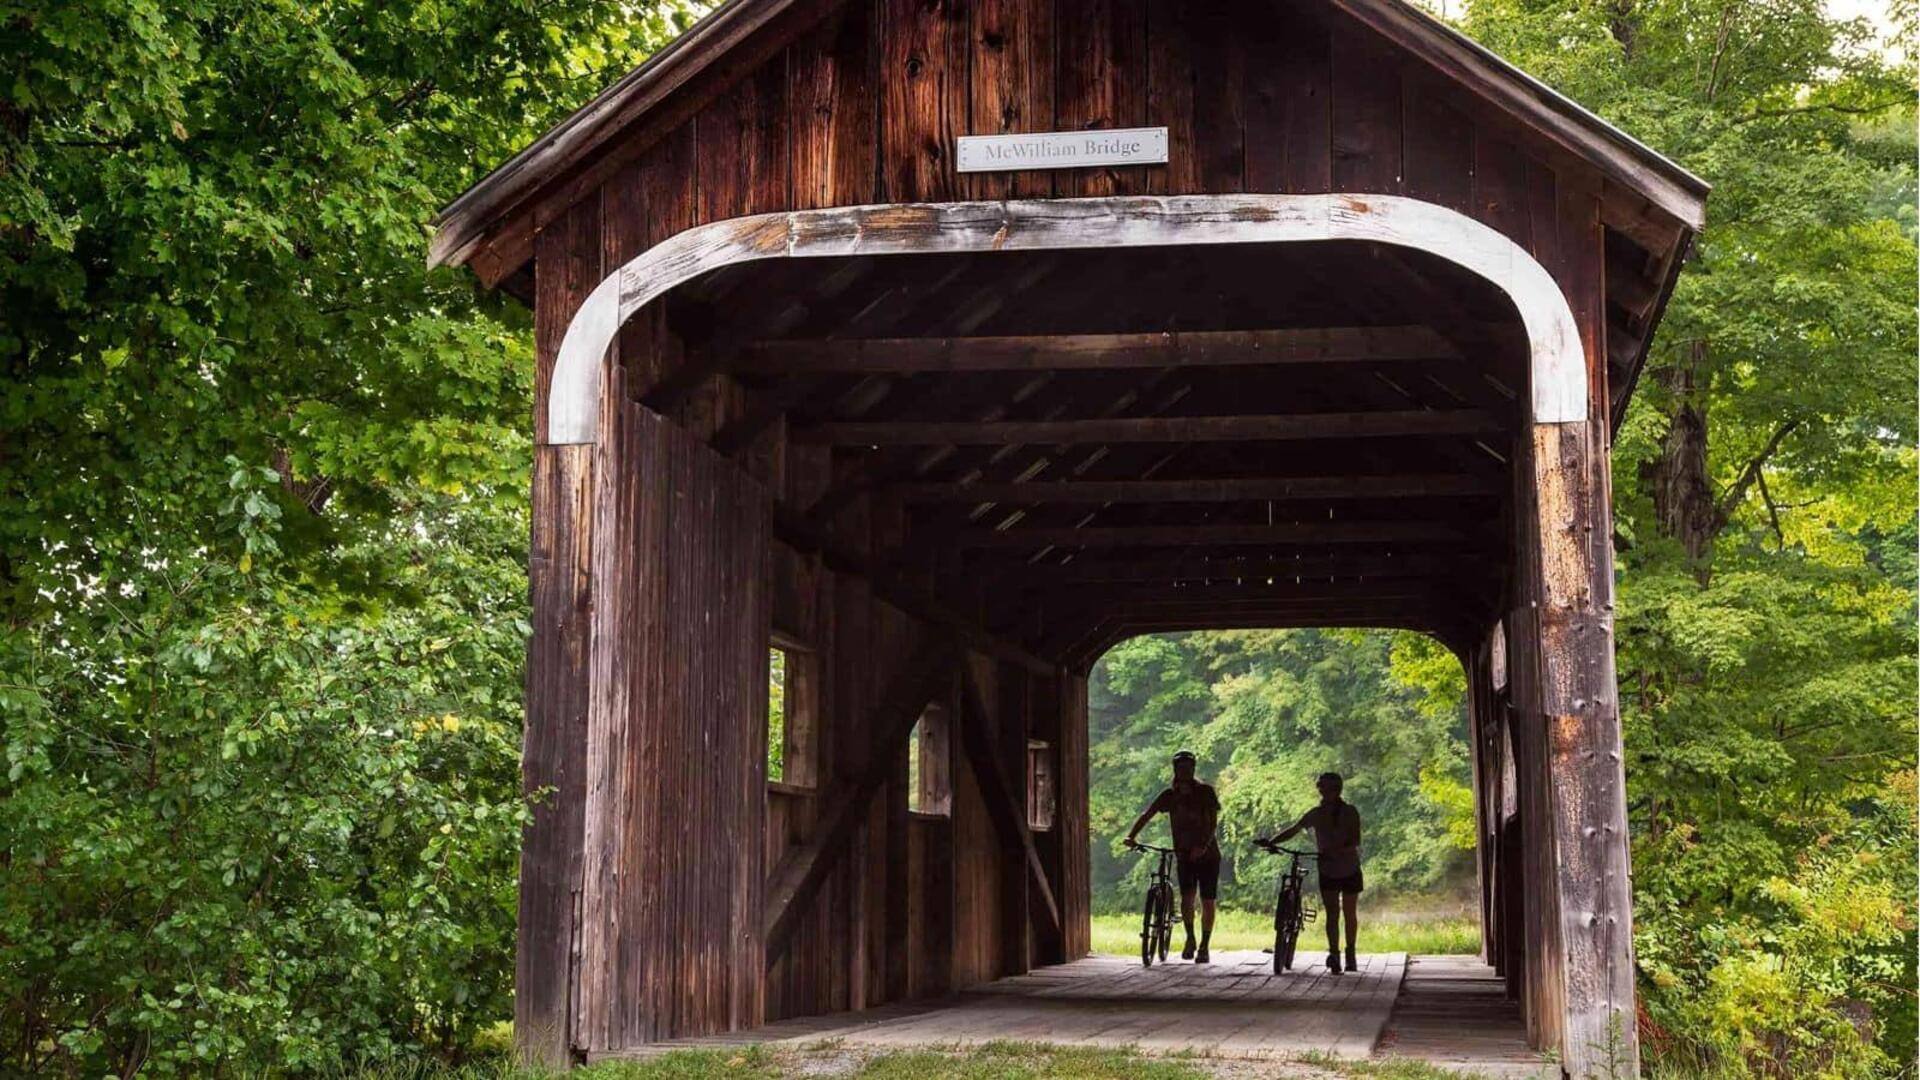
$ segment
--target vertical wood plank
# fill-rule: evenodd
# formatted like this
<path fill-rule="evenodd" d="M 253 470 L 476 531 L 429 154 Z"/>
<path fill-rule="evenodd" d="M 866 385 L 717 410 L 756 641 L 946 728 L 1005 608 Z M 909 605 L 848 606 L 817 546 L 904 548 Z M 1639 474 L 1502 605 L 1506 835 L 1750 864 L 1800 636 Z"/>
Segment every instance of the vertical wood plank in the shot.
<path fill-rule="evenodd" d="M 531 797 L 544 792 L 522 840 L 516 957 L 515 1034 L 519 1057 L 530 1063 L 562 1067 L 572 1059 L 569 1013 L 573 974 L 574 903 L 583 839 L 586 697 L 591 601 L 592 506 L 595 492 L 591 446 L 542 446 L 535 450 L 529 575 L 534 626 L 528 649 L 527 717 L 523 746 L 523 792 Z"/>
<path fill-rule="evenodd" d="M 1147 0 L 1149 35 L 1147 63 L 1149 126 L 1165 126 L 1168 130 L 1168 164 L 1149 168 L 1147 179 L 1150 194 L 1190 194 L 1202 192 L 1200 165 L 1194 135 L 1195 104 L 1194 99 L 1195 75 L 1194 5 L 1183 0 Z"/>
<path fill-rule="evenodd" d="M 789 141 L 781 126 L 787 122 L 785 66 L 776 60 L 741 81 L 702 110 L 694 121 L 698 136 L 697 173 L 697 221 L 707 223 L 749 214 L 789 208 L 792 202 L 789 190 Z"/>
<path fill-rule="evenodd" d="M 983 733 L 990 752 L 997 760 L 1001 776 L 1007 778 L 1023 777 L 1026 734 L 1022 706 L 1025 689 L 1017 683 L 1020 675 L 984 658 L 968 657 L 981 691 L 980 698 L 992 710 L 990 731 Z M 1001 975 L 1025 974 L 1030 965 L 1029 877 L 1024 847 L 1001 836 L 999 855 L 1004 870 L 1001 882 L 1000 928 L 997 934 L 1000 951 L 998 965 Z M 1015 790 L 999 793 L 1013 800 L 1025 793 L 1023 782 Z M 979 718 L 962 716 L 961 723 L 973 722 Z"/>
<path fill-rule="evenodd" d="M 1056 123 L 1062 131 L 1140 127 L 1146 118 L 1146 7 L 1137 0 L 1056 0 Z M 1135 168 L 1095 168 L 1059 171 L 1054 180 L 1055 191 L 1060 195 L 1097 196 L 1144 193 L 1147 180 L 1142 170 Z"/>
<path fill-rule="evenodd" d="M 830 742 L 833 746 L 851 748 L 865 745 L 868 736 L 864 724 L 870 708 L 870 639 L 871 593 L 865 582 L 850 575 L 833 575 L 835 625 L 829 662 L 832 689 Z M 860 1008 L 875 1003 L 867 976 L 872 922 L 867 878 L 872 860 L 866 824 L 855 829 L 842 879 L 847 903 L 842 958 L 847 974 L 849 1007 Z M 865 765 L 863 761 L 853 761 L 850 750 L 831 753 L 823 779 L 842 779 Z"/>
<path fill-rule="evenodd" d="M 622 474 L 628 436 L 622 386 L 623 373 L 616 365 L 602 386 L 607 398 L 600 413 L 605 419 L 601 441 L 594 447 L 596 476 L 602 478 L 592 510 L 594 535 L 601 539 L 593 551 L 592 578 L 599 587 L 592 607 L 587 688 L 589 697 L 585 744 L 585 793 L 578 1003 L 580 1020 L 575 1031 L 575 1045 L 590 1051 L 619 1045 L 618 1017 L 620 855 L 624 846 L 624 816 L 628 723 L 629 685 L 625 664 L 631 652 L 623 619 L 631 598 L 628 587 L 631 546 L 625 529 L 629 490 Z"/>
<path fill-rule="evenodd" d="M 1336 191 L 1399 194 L 1402 186 L 1400 56 L 1373 33 L 1344 19 L 1334 23 L 1331 39 L 1332 117 L 1332 181 Z"/>
<path fill-rule="evenodd" d="M 1402 73 L 1404 131 L 1403 144 L 1404 193 L 1464 213 L 1471 213 L 1475 161 L 1473 155 L 1473 124 L 1444 98 L 1445 89 L 1434 76 L 1417 73 L 1410 67 Z"/>
<path fill-rule="evenodd" d="M 1003 134 L 1050 130 L 1054 114 L 1053 6 L 1051 0 L 976 0 L 971 4 L 970 99 L 968 134 Z M 1053 195 L 1052 173 L 1036 170 L 999 173 L 975 173 L 962 178 L 966 197 L 976 199 L 1041 198 Z"/>
<path fill-rule="evenodd" d="M 1090 833 L 1088 700 L 1086 678 L 1060 667 L 1054 675 L 1060 712 L 1060 762 L 1058 824 L 1062 839 L 1064 883 L 1059 893 L 1063 931 L 1063 951 L 1068 961 L 1090 953 Z"/>
<path fill-rule="evenodd" d="M 878 0 L 881 14 L 881 197 L 893 202 L 950 201 L 960 197 L 953 159 L 954 139 L 968 128 L 969 17 L 967 0 Z"/>
<path fill-rule="evenodd" d="M 621 957 L 630 977 L 623 981 L 625 1028 L 629 1043 L 657 1039 L 662 1032 L 661 969 L 656 928 L 668 883 L 661 874 L 638 870 L 651 865 L 671 836 L 672 821 L 658 812 L 667 799 L 668 763 L 676 748 L 665 720 L 670 706 L 672 672 L 666 666 L 663 642 L 675 633 L 667 592 L 655 568 L 663 557 L 672 523 L 671 464 L 662 426 L 637 405 L 628 404 L 629 450 L 623 461 L 633 487 L 636 518 L 629 541 L 636 562 L 649 571 L 628 586 L 635 592 L 628 602 L 634 613 L 635 688 L 632 695 L 636 781 L 631 786 L 633 804 L 624 810 L 632 824 L 625 864 Z"/>
<path fill-rule="evenodd" d="M 1252 44 L 1245 35 L 1249 32 L 1238 16 L 1244 8 L 1216 0 L 1200 0 L 1191 12 L 1194 39 L 1193 138 L 1201 190 L 1210 193 L 1232 193 L 1245 190 L 1245 157 L 1246 135 L 1243 113 L 1248 52 Z"/>
<path fill-rule="evenodd" d="M 1473 216 L 1483 223 L 1497 230 L 1523 248 L 1532 251 L 1532 234 L 1529 224 L 1527 197 L 1528 162 L 1521 152 L 1512 142 L 1478 127 L 1474 137 Z"/>
<path fill-rule="evenodd" d="M 1249 63 L 1245 106 L 1247 190 L 1281 193 L 1319 193 L 1331 190 L 1331 43 L 1327 24 L 1303 7 L 1263 7 L 1254 18 L 1263 54 Z"/>
<path fill-rule="evenodd" d="M 794 207 L 800 209 L 863 204 L 874 201 L 878 161 L 877 98 L 877 9 L 873 4 L 855 3 L 841 6 L 792 48 L 789 64 L 789 106 Z"/>

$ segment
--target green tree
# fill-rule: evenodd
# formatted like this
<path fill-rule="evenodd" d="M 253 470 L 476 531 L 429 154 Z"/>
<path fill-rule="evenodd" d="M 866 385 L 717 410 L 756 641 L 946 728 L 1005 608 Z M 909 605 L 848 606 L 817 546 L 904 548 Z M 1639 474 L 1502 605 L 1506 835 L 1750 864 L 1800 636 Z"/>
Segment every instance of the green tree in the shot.
<path fill-rule="evenodd" d="M 0 371 L 0 746 L 0 1072 L 248 1074 L 335 1069 L 348 1060 L 460 1047 L 476 1025 L 508 1015 L 517 831 L 526 811 L 518 778 L 531 356 L 526 315 L 455 272 L 425 272 L 425 224 L 435 209 L 684 23 L 682 6 L 605 0 L 369 2 L 114 0 L 107 3 L 0 3 Z"/>
<path fill-rule="evenodd" d="M 1890 1074 L 1913 1056 L 1915 970 L 1912 792 L 1915 739 L 1914 520 L 1915 357 L 1913 67 L 1878 50 L 1865 23 L 1833 20 L 1812 0 L 1701 4 L 1683 0 L 1490 0 L 1473 4 L 1464 27 L 1477 38 L 1689 166 L 1713 184 L 1708 224 L 1681 276 L 1613 456 L 1621 590 L 1617 633 L 1648 1046 L 1658 1062 L 1797 1076 Z M 1911 4 L 1894 13 L 1911 30 Z"/>

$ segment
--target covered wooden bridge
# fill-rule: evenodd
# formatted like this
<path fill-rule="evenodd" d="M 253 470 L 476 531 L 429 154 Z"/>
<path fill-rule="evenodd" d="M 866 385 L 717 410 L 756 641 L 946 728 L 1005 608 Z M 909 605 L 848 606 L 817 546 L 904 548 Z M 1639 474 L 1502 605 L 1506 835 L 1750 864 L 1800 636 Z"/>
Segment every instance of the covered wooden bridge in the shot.
<path fill-rule="evenodd" d="M 1449 645 L 1469 671 L 1487 952 L 1521 1003 L 1531 1038 L 1577 1076 L 1631 1072 L 1635 1058 L 1628 862 L 1613 657 L 1608 445 L 1703 207 L 1703 183 L 1400 0 L 733 0 L 447 208 L 433 252 L 534 305 L 538 354 L 525 785 L 545 794 L 523 848 L 516 1023 L 523 1051 L 549 1061 L 939 993 L 1085 955 L 1089 946 L 1086 672 L 1102 651 L 1131 634 L 1214 627 L 1371 626 L 1425 631 Z M 769 664 L 785 676 L 778 778 L 768 777 Z"/>

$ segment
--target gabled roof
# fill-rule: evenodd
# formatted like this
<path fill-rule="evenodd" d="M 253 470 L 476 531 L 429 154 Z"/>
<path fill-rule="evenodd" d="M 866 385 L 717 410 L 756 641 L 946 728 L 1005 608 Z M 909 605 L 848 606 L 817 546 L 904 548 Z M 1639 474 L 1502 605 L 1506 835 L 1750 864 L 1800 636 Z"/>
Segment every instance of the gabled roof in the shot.
<path fill-rule="evenodd" d="M 717 68 L 737 75 L 742 65 L 719 63 L 740 50 L 771 52 L 826 16 L 845 0 L 730 0 L 448 205 L 436 218 L 429 265 L 466 264 L 484 241 L 529 207 L 530 199 L 597 153 L 680 90 Z M 1405 0 L 1326 0 L 1331 4 L 1499 107 L 1664 213 L 1689 232 L 1701 228 L 1708 186 L 1703 180 Z M 532 253 L 529 243 L 517 246 L 485 276 L 497 280 L 516 270 Z"/>

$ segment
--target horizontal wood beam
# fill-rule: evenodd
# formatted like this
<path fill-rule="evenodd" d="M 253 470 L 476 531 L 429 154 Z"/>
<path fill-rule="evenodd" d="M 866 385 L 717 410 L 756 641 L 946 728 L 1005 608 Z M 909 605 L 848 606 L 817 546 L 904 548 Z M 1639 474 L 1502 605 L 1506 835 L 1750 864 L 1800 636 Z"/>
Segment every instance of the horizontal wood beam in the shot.
<path fill-rule="evenodd" d="M 1033 587 L 1109 582 L 1231 581 L 1240 579 L 1313 580 L 1335 577 L 1389 578 L 1426 576 L 1477 579 L 1496 576 L 1503 571 L 1498 564 L 1479 555 L 1463 552 L 1452 556 L 1409 555 L 1291 558 L 1257 558 L 1113 560 L 1080 559 L 1059 565 L 1022 563 L 999 570 L 989 567 L 973 567 L 975 574 L 994 582 L 1014 582 Z"/>
<path fill-rule="evenodd" d="M 763 925 L 769 969 L 787 949 L 797 919 L 847 849 L 847 841 L 892 768 L 895 750 L 905 741 L 925 708 L 953 679 L 956 668 L 964 666 L 965 651 L 944 635 L 928 639 L 896 670 L 878 704 L 871 711 L 865 728 L 871 735 L 864 758 L 852 775 L 835 784 L 819 804 L 822 812 L 810 838 L 787 855 L 769 876 Z"/>
<path fill-rule="evenodd" d="M 1106 399 L 1094 415 L 1099 418 L 1111 418 L 1133 413 L 1136 417 L 1157 415 L 1177 405 L 1191 390 L 1190 384 L 1168 379 L 1161 373 L 1153 373 L 1132 381 L 1117 395 Z M 997 477 L 1032 476 L 1035 470 L 1063 467 L 1070 472 L 1091 463 L 1090 455 L 1101 453 L 1099 448 L 1083 449 L 1037 448 L 1030 454 L 1010 456 L 999 450 L 989 451 L 978 468 L 991 467 Z M 855 497 L 881 486 L 871 465 L 857 475 L 830 488 L 807 513 L 810 521 L 830 516 Z M 915 482 L 947 458 L 942 448 L 922 455 L 909 471 L 892 474 L 898 482 Z M 1075 464 L 1065 461 L 1069 457 L 1080 459 Z M 999 418 L 983 415 L 977 418 L 983 420 Z"/>
<path fill-rule="evenodd" d="M 1494 434 L 1507 428 L 1493 412 L 1473 409 L 1455 409 L 1245 416 L 1161 417 L 1039 421 L 950 422 L 906 421 L 868 422 L 828 422 L 794 429 L 797 442 L 847 446 L 917 445 L 1049 445 L 1229 441 L 1259 441 Z"/>
<path fill-rule="evenodd" d="M 1256 620 L 1270 618 L 1292 621 L 1340 620 L 1368 616 L 1392 616 L 1419 618 L 1436 615 L 1445 603 L 1443 599 L 1428 595 L 1419 596 L 1340 600 L 1331 598 L 1305 601 L 1271 601 L 1256 603 L 1220 601 L 1127 601 L 1105 605 L 1102 610 L 1116 619 L 1193 617 L 1203 622 L 1214 620 Z"/>
<path fill-rule="evenodd" d="M 1118 547 L 1141 546 L 1307 544 L 1330 543 L 1390 543 L 1395 542 L 1457 544 L 1469 541 L 1467 533 L 1447 525 L 1419 521 L 1325 522 L 1260 525 L 1217 525 L 1004 529 L 960 530 L 950 535 L 948 543 L 964 549 L 1026 549 L 1042 547 Z"/>
<path fill-rule="evenodd" d="M 1159 583 L 1102 583 L 1066 586 L 1058 589 L 1036 590 L 1048 600 L 1071 601 L 1089 606 L 1138 602 L 1200 603 L 1214 604 L 1303 602 L 1418 598 L 1430 598 L 1444 594 L 1448 583 L 1440 579 L 1396 578 L 1379 580 L 1260 583 L 1219 583 L 1178 585 Z"/>
<path fill-rule="evenodd" d="M 881 491 L 909 503 L 1088 503 L 1268 501 L 1490 496 L 1505 495 L 1511 482 L 1497 476 L 1462 473 L 1372 476 L 1269 477 L 1195 480 L 1083 480 L 994 483 L 917 482 L 886 485 Z"/>
<path fill-rule="evenodd" d="M 759 374 L 892 373 L 1202 367 L 1440 359 L 1457 360 L 1462 354 L 1445 338 L 1428 326 L 1404 326 L 1097 334 L 787 340 L 762 340 L 746 345 L 735 369 Z"/>

